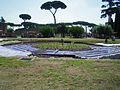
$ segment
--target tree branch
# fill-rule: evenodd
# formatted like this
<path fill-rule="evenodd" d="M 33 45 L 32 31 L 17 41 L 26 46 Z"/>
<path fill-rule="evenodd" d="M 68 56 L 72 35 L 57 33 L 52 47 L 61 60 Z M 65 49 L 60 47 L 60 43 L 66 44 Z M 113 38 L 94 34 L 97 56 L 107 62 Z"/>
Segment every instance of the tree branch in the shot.
<path fill-rule="evenodd" d="M 56 19 L 55 14 L 57 11 L 56 9 L 54 13 L 53 13 L 51 9 L 49 10 L 52 14 L 54 19 L 54 24 L 56 24 Z"/>
<path fill-rule="evenodd" d="M 51 9 L 49 10 L 52 14 L 53 16 L 54 14 Z"/>
<path fill-rule="evenodd" d="M 57 11 L 57 10 L 56 8 L 54 14 L 55 15 Z"/>

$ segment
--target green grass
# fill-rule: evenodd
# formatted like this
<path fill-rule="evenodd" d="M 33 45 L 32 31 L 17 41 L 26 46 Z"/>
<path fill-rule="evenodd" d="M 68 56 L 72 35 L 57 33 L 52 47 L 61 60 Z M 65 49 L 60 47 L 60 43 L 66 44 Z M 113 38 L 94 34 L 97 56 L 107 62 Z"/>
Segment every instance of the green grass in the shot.
<path fill-rule="evenodd" d="M 92 44 L 97 43 L 105 43 L 105 39 L 89 38 L 62 38 L 64 41 L 77 42 L 88 43 Z M 41 42 L 45 41 L 43 42 L 57 41 L 61 41 L 61 38 L 17 38 L 19 39 L 7 39 L 10 40 L 19 40 L 24 42 L 28 41 L 26 42 L 30 41 L 28 42 L 35 41 L 43 41 Z M 118 39 L 116 39 L 114 43 L 120 43 L 120 40 Z M 108 39 L 108 43 L 112 43 L 114 42 L 110 39 Z"/>
<path fill-rule="evenodd" d="M 78 50 L 89 49 L 91 48 L 87 45 L 83 44 L 72 44 L 74 43 L 69 44 L 63 43 L 65 44 L 59 43 L 52 42 L 48 43 L 39 43 L 32 45 L 35 47 L 45 49 L 54 49 L 67 50 Z"/>
<path fill-rule="evenodd" d="M 22 43 L 21 42 L 17 40 L 15 41 L 1 41 L 0 44 L 1 45 L 14 44 Z"/>
<path fill-rule="evenodd" d="M 16 68 L 23 67 L 31 65 L 30 64 L 28 61 L 24 61 L 16 60 L 16 58 L 12 58 L 0 57 L 0 68 Z"/>
<path fill-rule="evenodd" d="M 0 57 L 0 67 L 0 90 L 120 90 L 120 61 L 118 60 L 76 60 L 50 59 L 36 59 L 32 61 L 22 61 L 16 60 L 13 58 L 6 58 Z M 5 63 L 4 61 L 5 59 Z"/>

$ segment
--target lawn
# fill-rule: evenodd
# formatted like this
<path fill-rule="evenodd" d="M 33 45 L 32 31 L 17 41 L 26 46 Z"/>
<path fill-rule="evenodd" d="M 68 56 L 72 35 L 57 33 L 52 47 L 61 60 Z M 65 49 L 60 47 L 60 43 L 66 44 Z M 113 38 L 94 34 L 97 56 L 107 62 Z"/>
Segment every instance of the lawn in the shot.
<path fill-rule="evenodd" d="M 48 43 L 41 43 L 33 44 L 33 46 L 37 48 L 48 49 L 52 49 L 57 50 L 55 49 L 64 50 L 86 50 L 90 49 L 90 46 L 83 44 L 79 44 L 67 43 L 62 44 L 64 43 L 62 43 L 50 42 Z"/>
<path fill-rule="evenodd" d="M 66 42 L 78 42 L 91 44 L 100 43 L 105 43 L 105 39 L 89 38 L 17 38 L 18 39 L 14 38 L 16 39 L 7 39 L 10 40 L 17 40 L 25 42 L 27 41 L 28 42 L 38 42 L 36 41 L 43 42 L 56 42 L 54 41 L 58 42 L 61 42 L 61 39 L 63 39 L 65 43 Z M 120 39 L 116 39 L 114 43 L 120 43 Z M 114 42 L 110 39 L 108 39 L 108 43 L 112 43 Z"/>
<path fill-rule="evenodd" d="M 54 59 L 36 58 L 31 61 L 25 61 L 17 60 L 14 58 L 10 58 L 0 57 L 0 90 L 120 90 L 120 60 L 80 60 L 60 59 Z"/>

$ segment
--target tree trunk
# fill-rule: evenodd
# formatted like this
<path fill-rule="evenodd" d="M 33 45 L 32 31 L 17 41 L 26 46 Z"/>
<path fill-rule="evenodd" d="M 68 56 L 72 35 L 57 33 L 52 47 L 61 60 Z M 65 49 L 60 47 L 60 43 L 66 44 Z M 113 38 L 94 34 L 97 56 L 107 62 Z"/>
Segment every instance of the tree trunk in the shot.
<path fill-rule="evenodd" d="M 108 24 L 111 25 L 111 26 L 113 30 L 113 20 L 111 16 L 108 16 Z"/>
<path fill-rule="evenodd" d="M 56 26 L 56 18 L 54 14 L 53 13 L 54 23 Z"/>
<path fill-rule="evenodd" d="M 54 19 L 54 23 L 56 26 L 56 19 L 55 15 L 57 11 L 57 10 L 56 8 L 54 14 L 51 9 L 49 10 L 52 14 Z"/>
<path fill-rule="evenodd" d="M 86 37 L 87 39 L 87 26 L 85 26 Z"/>

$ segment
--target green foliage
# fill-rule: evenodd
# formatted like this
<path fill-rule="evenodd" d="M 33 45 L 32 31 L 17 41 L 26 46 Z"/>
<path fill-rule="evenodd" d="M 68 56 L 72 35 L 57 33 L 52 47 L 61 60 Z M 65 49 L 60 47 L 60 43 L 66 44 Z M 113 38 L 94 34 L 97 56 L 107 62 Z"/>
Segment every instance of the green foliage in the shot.
<path fill-rule="evenodd" d="M 5 23 L 5 19 L 2 17 L 1 16 L 0 22 Z"/>
<path fill-rule="evenodd" d="M 26 20 L 30 20 L 31 18 L 32 17 L 28 14 L 20 14 L 19 17 L 23 19 L 25 23 Z"/>
<path fill-rule="evenodd" d="M 22 22 L 24 23 L 20 23 L 25 27 L 27 28 L 25 29 L 37 29 L 39 25 L 35 23 L 29 22 Z"/>
<path fill-rule="evenodd" d="M 55 15 L 57 11 L 59 8 L 64 9 L 67 7 L 63 2 L 59 1 L 50 1 L 52 2 L 49 1 L 47 2 L 41 5 L 43 6 L 39 7 L 42 9 L 49 10 L 53 16 L 54 20 L 54 24 L 56 24 L 56 19 Z M 54 9 L 54 11 L 51 10 Z"/>
<path fill-rule="evenodd" d="M 72 25 L 81 25 L 91 27 L 96 26 L 96 24 L 87 22 L 85 21 L 76 21 L 78 22 L 73 22 Z"/>
<path fill-rule="evenodd" d="M 14 31 L 12 28 L 8 28 L 7 31 L 6 35 L 7 37 L 11 37 L 15 36 Z"/>
<path fill-rule="evenodd" d="M 75 26 L 71 26 L 73 27 L 69 27 L 69 31 L 72 36 L 76 38 L 82 37 L 82 35 L 84 32 L 84 28 L 83 27 Z"/>
<path fill-rule="evenodd" d="M 12 28 L 8 28 L 7 31 L 8 33 L 12 33 L 14 30 Z"/>
<path fill-rule="evenodd" d="M 99 26 L 95 26 L 92 31 L 93 35 L 97 36 L 95 37 L 104 38 L 109 37 L 113 34 L 113 30 L 111 26 L 109 25 L 97 25 Z"/>
<path fill-rule="evenodd" d="M 118 0 L 102 0 L 102 2 L 107 2 L 107 4 L 100 6 L 105 9 L 102 10 L 102 13 L 101 18 L 102 18 L 105 17 L 103 18 L 107 17 L 107 14 L 111 19 L 112 17 L 112 15 L 116 13 L 118 6 L 119 8 L 120 1 Z M 108 21 L 109 23 L 109 20 Z"/>
<path fill-rule="evenodd" d="M 63 2 L 59 1 L 52 1 L 50 2 L 51 1 L 47 2 L 43 4 L 42 3 L 41 9 L 49 10 L 53 8 L 54 9 L 59 9 L 57 8 L 65 9 L 67 7 Z"/>
<path fill-rule="evenodd" d="M 118 38 L 119 37 L 120 39 L 120 8 L 119 6 L 116 10 L 118 11 L 116 11 L 115 20 L 115 25 L 114 23 L 115 27 L 114 25 L 114 30 L 116 33 Z"/>
<path fill-rule="evenodd" d="M 119 31 L 120 25 L 120 0 L 102 0 L 102 2 L 107 2 L 107 4 L 106 5 L 102 5 L 103 10 L 102 10 L 101 14 L 102 12 L 101 19 L 103 17 L 104 18 L 108 16 L 108 24 L 111 25 L 114 30 L 114 32 L 115 32 L 117 37 L 120 37 L 120 29 Z M 115 13 L 115 23 L 113 23 L 112 15 L 114 15 Z"/>
<path fill-rule="evenodd" d="M 42 29 L 38 31 L 44 36 L 42 37 L 54 37 L 54 35 L 55 31 L 53 27 L 46 25 L 47 26 L 43 26 L 39 29 Z"/>
<path fill-rule="evenodd" d="M 61 24 L 57 26 L 57 33 L 61 34 L 61 37 L 65 37 L 65 35 L 66 35 L 68 31 L 65 25 L 66 24 Z"/>

